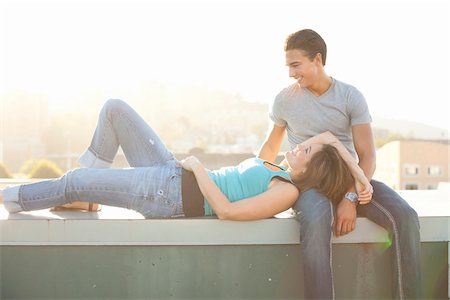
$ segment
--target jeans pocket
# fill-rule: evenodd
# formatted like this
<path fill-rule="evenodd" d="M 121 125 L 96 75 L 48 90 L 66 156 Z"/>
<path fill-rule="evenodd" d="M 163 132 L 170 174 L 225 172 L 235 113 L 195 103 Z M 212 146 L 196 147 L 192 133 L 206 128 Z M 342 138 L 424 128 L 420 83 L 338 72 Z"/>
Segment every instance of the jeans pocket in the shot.
<path fill-rule="evenodd" d="M 171 174 L 164 180 L 164 184 L 161 184 L 160 188 L 157 189 L 154 194 L 150 195 L 146 198 L 143 206 L 141 212 L 146 218 L 170 218 L 180 214 L 180 208 L 182 208 L 181 199 L 181 176 L 177 174 Z"/>

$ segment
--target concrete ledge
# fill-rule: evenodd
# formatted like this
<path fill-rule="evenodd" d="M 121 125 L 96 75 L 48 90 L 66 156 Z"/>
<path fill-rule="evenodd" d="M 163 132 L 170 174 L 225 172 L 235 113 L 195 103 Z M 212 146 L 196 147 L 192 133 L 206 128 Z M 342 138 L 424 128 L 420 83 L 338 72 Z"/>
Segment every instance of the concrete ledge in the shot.
<path fill-rule="evenodd" d="M 246 245 L 299 244 L 299 223 L 286 212 L 278 215 L 275 218 L 250 222 L 224 221 L 213 218 L 204 218 L 162 219 L 146 220 L 139 214 L 132 211 L 118 208 L 103 206 L 102 211 L 93 213 L 65 211 L 52 212 L 48 210 L 43 210 L 9 215 L 1 204 L 0 209 L 0 245 Z M 403 191 L 399 192 L 419 214 L 421 229 L 421 242 L 441 242 L 450 241 L 450 204 L 448 191 Z M 355 231 L 340 238 L 333 237 L 333 243 L 382 243 L 388 241 L 387 233 L 384 229 L 365 218 L 358 218 Z"/>
<path fill-rule="evenodd" d="M 304 288 L 302 267 L 303 260 L 299 246 L 299 224 L 287 213 L 279 214 L 277 218 L 248 222 L 221 221 L 213 218 L 146 220 L 140 215 L 132 211 L 105 206 L 99 213 L 35 211 L 10 215 L 0 205 L 0 299 L 245 299 L 302 299 Z M 392 299 L 392 263 L 386 231 L 365 218 L 359 218 L 354 232 L 339 238 L 333 238 L 333 271 L 335 282 L 336 299 Z M 421 226 L 422 299 L 447 299 L 449 291 L 449 261 L 450 203 L 447 191 L 409 191 L 400 193 L 418 211 Z"/>

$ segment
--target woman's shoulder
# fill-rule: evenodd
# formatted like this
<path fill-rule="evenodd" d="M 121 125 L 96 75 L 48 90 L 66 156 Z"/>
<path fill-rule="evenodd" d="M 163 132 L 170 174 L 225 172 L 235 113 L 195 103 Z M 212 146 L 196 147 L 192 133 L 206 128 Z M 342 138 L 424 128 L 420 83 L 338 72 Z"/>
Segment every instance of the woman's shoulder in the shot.
<path fill-rule="evenodd" d="M 296 194 L 300 193 L 299 192 L 296 186 L 291 182 L 290 182 L 283 178 L 277 176 L 277 177 L 272 178 L 271 182 L 269 185 L 268 189 L 283 189 L 283 195 L 285 191 L 286 192 Z"/>

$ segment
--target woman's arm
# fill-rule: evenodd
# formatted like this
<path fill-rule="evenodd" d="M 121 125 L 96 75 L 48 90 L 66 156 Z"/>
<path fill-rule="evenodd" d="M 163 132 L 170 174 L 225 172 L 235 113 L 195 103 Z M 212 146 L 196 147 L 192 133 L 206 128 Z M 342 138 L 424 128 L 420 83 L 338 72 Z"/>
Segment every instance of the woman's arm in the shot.
<path fill-rule="evenodd" d="M 296 187 L 289 183 L 281 181 L 276 184 L 267 191 L 259 195 L 231 203 L 227 197 L 222 192 L 210 177 L 202 164 L 196 157 L 191 156 L 181 162 L 184 168 L 188 170 L 193 171 L 201 191 L 213 209 L 219 219 L 228 220 L 255 220 L 273 217 L 274 215 L 286 210 L 291 207 L 298 197 L 299 193 Z"/>
<path fill-rule="evenodd" d="M 327 131 L 327 132 L 322 133 L 312 137 L 301 143 L 301 145 L 307 147 L 313 144 L 326 144 L 333 145 L 338 151 L 341 156 L 347 164 L 351 171 L 353 176 L 358 175 L 362 172 L 362 169 L 357 165 L 355 160 L 348 151 L 339 140 L 338 138 L 334 136 L 331 132 Z"/>
<path fill-rule="evenodd" d="M 360 203 L 366 203 L 370 201 L 372 195 L 373 189 L 371 185 L 364 172 L 353 157 L 335 135 L 328 131 L 310 138 L 302 143 L 300 144 L 307 147 L 313 144 L 329 144 L 335 147 L 348 166 L 352 174 L 355 179 L 355 184 L 357 189 L 358 197 Z M 286 164 L 283 160 L 282 164 L 285 165 Z"/>
<path fill-rule="evenodd" d="M 307 145 L 316 143 L 323 144 L 329 144 L 335 147 L 338 151 L 341 156 L 348 166 L 355 180 L 356 191 L 358 194 L 358 199 L 360 203 L 364 204 L 370 202 L 372 197 L 373 189 L 362 168 L 358 165 L 356 161 L 343 144 L 339 140 L 335 135 L 328 131 L 311 138 L 304 142 Z"/>
<path fill-rule="evenodd" d="M 330 132 L 325 132 L 304 142 L 307 143 L 313 143 L 317 142 L 321 144 L 329 144 L 335 147 L 338 151 L 341 156 L 348 166 L 355 180 L 356 191 L 358 194 L 358 200 L 363 204 L 367 203 L 371 200 L 373 189 L 362 168 L 358 165 L 356 161 L 341 142 Z"/>

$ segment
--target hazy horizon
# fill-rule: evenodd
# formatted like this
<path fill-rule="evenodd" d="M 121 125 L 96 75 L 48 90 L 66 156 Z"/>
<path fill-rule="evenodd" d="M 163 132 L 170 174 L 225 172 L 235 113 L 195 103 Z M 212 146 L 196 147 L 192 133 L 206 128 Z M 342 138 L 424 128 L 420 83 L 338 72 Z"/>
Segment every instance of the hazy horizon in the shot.
<path fill-rule="evenodd" d="M 365 96 L 372 115 L 376 117 L 411 121 L 449 130 L 449 100 L 450 4 L 445 1 L 348 1 L 237 1 L 111 1 L 97 0 L 93 1 L 3 0 L 0 4 L 0 97 L 16 90 L 48 97 L 52 111 L 67 107 L 75 109 L 84 95 L 96 95 L 100 97 L 129 99 L 141 95 L 146 83 L 155 81 L 170 85 L 192 85 L 211 90 L 217 89 L 241 95 L 245 99 L 269 104 L 280 90 L 291 83 L 284 60 L 283 42 L 288 34 L 303 28 L 313 28 L 323 36 L 328 45 L 327 73 L 334 78 L 355 85 Z"/>

